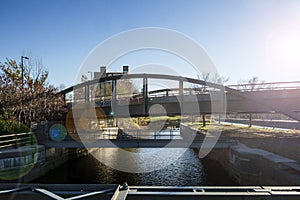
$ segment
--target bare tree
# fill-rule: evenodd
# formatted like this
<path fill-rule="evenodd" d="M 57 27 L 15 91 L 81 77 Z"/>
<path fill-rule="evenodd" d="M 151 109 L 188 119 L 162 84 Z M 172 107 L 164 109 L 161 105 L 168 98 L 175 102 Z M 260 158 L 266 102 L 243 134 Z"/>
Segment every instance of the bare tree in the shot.
<path fill-rule="evenodd" d="M 33 121 L 38 122 L 44 120 L 52 120 L 61 115 L 64 111 L 64 102 L 62 96 L 58 96 L 56 93 L 57 89 L 47 84 L 48 72 L 41 62 L 38 60 L 28 62 L 28 65 L 24 66 L 24 74 L 22 79 L 22 66 L 15 61 L 8 58 L 4 64 L 0 63 L 0 68 L 2 71 L 0 74 L 0 114 L 1 118 L 9 120 L 21 120 L 24 124 L 29 125 Z"/>
<path fill-rule="evenodd" d="M 244 80 L 239 80 L 238 83 L 238 89 L 250 91 L 258 90 L 264 88 L 268 87 L 270 86 L 266 85 L 264 80 L 260 80 L 259 77 L 255 76 L 252 77 L 252 78 Z"/>
<path fill-rule="evenodd" d="M 229 81 L 229 77 L 220 76 L 220 75 L 216 73 L 212 76 L 211 75 L 209 72 L 207 73 L 203 73 L 202 75 L 202 79 L 200 75 L 197 75 L 197 78 L 200 80 L 202 80 L 206 82 L 216 83 L 217 84 L 222 85 L 227 82 Z M 206 90 L 207 86 L 205 85 L 200 86 L 198 85 L 192 85 L 192 88 L 195 90 L 201 92 L 199 93 L 204 93 Z"/>

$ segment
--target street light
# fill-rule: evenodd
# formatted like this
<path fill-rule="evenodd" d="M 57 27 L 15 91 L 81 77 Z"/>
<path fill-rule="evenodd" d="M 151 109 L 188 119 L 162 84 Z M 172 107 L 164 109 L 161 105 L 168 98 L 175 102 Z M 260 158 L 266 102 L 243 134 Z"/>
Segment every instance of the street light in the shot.
<path fill-rule="evenodd" d="M 94 72 L 91 71 L 89 71 L 87 72 L 91 74 L 91 81 L 92 79 L 92 73 Z"/>
<path fill-rule="evenodd" d="M 29 58 L 25 56 L 21 56 L 21 68 L 22 72 L 21 70 L 22 82 L 22 88 L 23 90 L 23 85 L 24 81 L 23 83 L 24 75 L 24 68 L 23 59 L 27 59 L 28 61 Z"/>
<path fill-rule="evenodd" d="M 18 120 L 19 122 L 19 127 L 21 124 L 21 116 L 23 108 L 23 94 L 24 80 L 23 82 L 24 76 L 24 66 L 23 62 L 25 62 L 22 60 L 26 59 L 28 60 L 29 58 L 25 56 L 21 56 L 21 71 L 22 81 L 21 85 L 22 84 L 21 99 L 21 110 L 19 114 Z"/>

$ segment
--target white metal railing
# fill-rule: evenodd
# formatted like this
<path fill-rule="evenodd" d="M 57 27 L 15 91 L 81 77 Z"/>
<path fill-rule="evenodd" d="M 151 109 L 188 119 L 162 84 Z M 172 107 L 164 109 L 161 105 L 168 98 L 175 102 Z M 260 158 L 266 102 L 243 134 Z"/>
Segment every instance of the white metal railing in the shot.
<path fill-rule="evenodd" d="M 296 89 L 300 89 L 300 81 L 295 81 L 291 82 L 268 82 L 264 83 L 246 84 L 230 85 L 226 86 L 240 91 L 257 91 L 276 90 L 287 90 Z"/>

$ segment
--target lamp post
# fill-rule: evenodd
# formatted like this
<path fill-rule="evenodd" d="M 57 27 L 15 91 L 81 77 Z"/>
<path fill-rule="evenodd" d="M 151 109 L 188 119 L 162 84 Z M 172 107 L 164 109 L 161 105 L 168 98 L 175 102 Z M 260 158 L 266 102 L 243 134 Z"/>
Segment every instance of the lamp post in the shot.
<path fill-rule="evenodd" d="M 92 73 L 94 72 L 91 71 L 89 71 L 87 72 L 91 74 L 91 81 L 92 79 Z"/>
<path fill-rule="evenodd" d="M 22 86 L 21 90 L 22 88 L 21 95 L 21 110 L 19 114 L 19 120 L 18 118 L 19 122 L 19 127 L 21 124 L 21 116 L 23 108 L 23 95 L 24 79 L 24 59 L 27 59 L 28 61 L 29 58 L 25 56 L 21 56 L 21 74 L 22 80 L 21 78 L 22 82 Z"/>
<path fill-rule="evenodd" d="M 23 90 L 23 85 L 24 81 L 23 83 L 24 77 L 24 66 L 23 62 L 25 62 L 22 60 L 27 59 L 28 61 L 29 58 L 25 56 L 21 56 L 21 69 L 22 83 L 22 88 Z"/>
<path fill-rule="evenodd" d="M 90 88 L 90 85 L 89 84 L 87 88 L 88 89 L 89 99 L 91 99 L 92 98 L 92 87 Z M 92 71 L 88 71 L 88 73 L 90 73 L 91 74 L 91 81 L 92 81 L 92 74 L 93 72 Z M 90 89 L 91 89 L 91 90 Z"/>

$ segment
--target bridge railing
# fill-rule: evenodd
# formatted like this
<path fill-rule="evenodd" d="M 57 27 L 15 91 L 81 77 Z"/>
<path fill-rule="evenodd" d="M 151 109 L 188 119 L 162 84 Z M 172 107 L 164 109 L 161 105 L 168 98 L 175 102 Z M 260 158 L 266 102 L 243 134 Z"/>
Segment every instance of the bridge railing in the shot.
<path fill-rule="evenodd" d="M 76 133 L 77 134 L 72 134 L 64 140 L 67 141 L 71 141 L 74 139 L 78 139 L 82 140 L 86 142 L 94 142 L 95 140 L 104 139 L 114 140 L 115 139 L 164 139 L 162 140 L 167 139 L 167 140 L 172 139 L 179 139 L 181 138 L 179 129 L 177 129 L 173 127 L 163 130 L 159 130 L 159 129 L 152 131 L 148 131 L 144 129 L 121 129 L 115 127 L 111 128 L 105 128 L 101 130 L 95 130 L 83 133 L 80 134 L 80 136 Z"/>
<path fill-rule="evenodd" d="M 117 139 L 171 139 L 180 138 L 180 132 L 178 129 L 170 128 L 169 129 L 149 131 L 141 129 L 137 130 L 138 129 L 126 129 L 123 133 L 119 133 Z"/>
<path fill-rule="evenodd" d="M 130 104 L 141 103 L 143 102 L 144 98 L 143 93 L 118 93 L 116 96 L 116 101 L 118 101 L 121 105 L 123 101 L 129 101 Z M 180 90 L 177 88 L 172 88 L 168 89 L 161 89 L 150 91 L 148 93 L 148 98 L 164 97 L 171 96 L 180 96 Z M 182 93 L 183 96 L 194 95 L 204 94 L 208 94 L 211 92 L 215 91 L 216 89 L 205 87 L 194 87 L 192 88 L 183 88 Z M 92 96 L 90 97 L 90 101 L 95 102 L 99 102 L 101 105 L 101 101 L 104 107 L 109 101 L 109 105 L 112 100 L 112 95 L 98 95 L 96 96 Z M 85 103 L 86 101 L 84 97 L 78 97 L 74 98 L 67 101 L 67 103 Z"/>
<path fill-rule="evenodd" d="M 163 89 L 150 91 L 148 97 L 150 98 L 157 97 L 174 96 L 180 96 L 180 90 L 177 88 L 173 88 L 169 89 Z M 186 96 L 191 95 L 205 94 L 209 94 L 211 92 L 215 90 L 215 89 L 207 87 L 198 87 L 194 86 L 196 87 L 187 88 L 183 88 L 182 93 L 182 95 Z"/>
<path fill-rule="evenodd" d="M 9 148 L 17 148 L 22 146 L 31 145 L 33 144 L 33 136 L 31 132 L 29 132 L 25 133 L 9 134 L 4 135 L 0 135 L 0 149 Z"/>
<path fill-rule="evenodd" d="M 268 82 L 264 83 L 246 84 L 230 85 L 226 86 L 228 87 L 239 90 L 240 91 L 246 92 L 249 91 L 257 91 L 276 90 L 291 90 L 300 89 L 300 81 L 295 81 L 291 82 Z"/>

